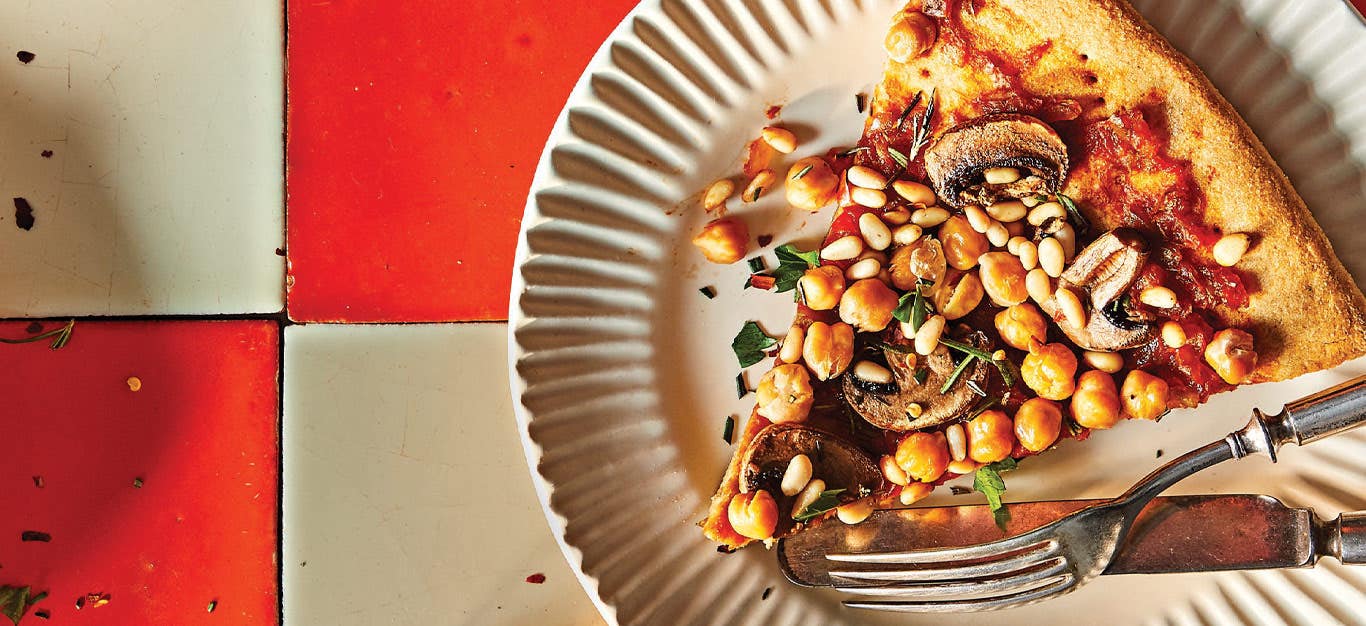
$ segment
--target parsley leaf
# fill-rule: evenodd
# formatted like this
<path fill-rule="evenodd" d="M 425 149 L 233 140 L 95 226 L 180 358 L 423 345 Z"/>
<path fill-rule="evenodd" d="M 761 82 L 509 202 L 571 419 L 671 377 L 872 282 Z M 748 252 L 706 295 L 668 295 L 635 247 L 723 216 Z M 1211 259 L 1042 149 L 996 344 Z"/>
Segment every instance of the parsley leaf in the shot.
<path fill-rule="evenodd" d="M 777 268 L 770 273 L 776 280 L 775 285 L 775 292 L 785 292 L 795 289 L 798 281 L 807 270 L 819 266 L 819 250 L 814 250 L 805 252 L 797 249 L 793 244 L 789 243 L 778 247 L 775 251 L 779 264 Z"/>
<path fill-rule="evenodd" d="M 1001 497 L 1006 490 L 1006 486 L 1000 474 L 1017 468 L 1017 462 L 1010 457 L 1005 460 L 989 464 L 978 469 L 974 475 L 973 489 L 984 494 L 993 513 L 997 525 L 1004 533 L 1010 518 L 1009 512 L 1004 506 Z"/>
<path fill-rule="evenodd" d="M 1059 193 L 1057 196 L 1059 201 L 1064 207 L 1076 224 L 1076 230 L 1078 235 L 1084 235 L 1090 230 L 1090 225 L 1088 221 L 1080 211 L 1073 199 L 1063 194 Z"/>
<path fill-rule="evenodd" d="M 897 306 L 893 312 L 893 318 L 902 322 L 909 322 L 911 318 L 911 311 L 913 304 L 913 299 L 917 293 L 913 291 L 903 294 L 900 298 Z"/>
<path fill-rule="evenodd" d="M 15 626 L 17 626 L 30 607 L 47 597 L 48 593 L 44 592 L 30 596 L 31 587 L 14 587 L 6 585 L 0 587 L 0 614 L 10 619 Z"/>
<path fill-rule="evenodd" d="M 763 351 L 776 345 L 776 340 L 766 335 L 755 321 L 747 321 L 732 342 L 732 348 L 739 363 L 740 367 L 747 367 L 761 361 L 765 356 Z"/>
<path fill-rule="evenodd" d="M 839 503 L 837 496 L 846 490 L 841 488 L 839 489 L 826 490 L 821 493 L 817 499 L 793 517 L 795 521 L 803 522 L 808 521 L 838 507 Z"/>

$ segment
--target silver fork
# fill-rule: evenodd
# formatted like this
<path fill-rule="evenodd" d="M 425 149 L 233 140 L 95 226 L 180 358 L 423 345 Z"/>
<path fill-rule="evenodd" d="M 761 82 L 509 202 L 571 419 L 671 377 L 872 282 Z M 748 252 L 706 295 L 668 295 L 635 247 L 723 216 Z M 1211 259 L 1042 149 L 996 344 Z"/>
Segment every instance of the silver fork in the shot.
<path fill-rule="evenodd" d="M 958 548 L 885 553 L 828 554 L 829 559 L 863 567 L 830 571 L 831 577 L 855 582 L 835 587 L 845 593 L 881 599 L 844 602 L 849 607 L 902 612 L 949 612 L 994 610 L 1030 604 L 1070 592 L 1101 573 L 1108 566 L 1137 514 L 1150 500 L 1185 477 L 1224 461 L 1261 453 L 1276 461 L 1276 452 L 1286 441 L 1302 445 L 1348 430 L 1366 421 L 1366 375 L 1287 404 L 1281 413 L 1268 416 L 1255 408 L 1247 427 L 1182 456 L 1150 474 L 1120 497 L 1088 507 L 1024 534 L 994 542 Z"/>

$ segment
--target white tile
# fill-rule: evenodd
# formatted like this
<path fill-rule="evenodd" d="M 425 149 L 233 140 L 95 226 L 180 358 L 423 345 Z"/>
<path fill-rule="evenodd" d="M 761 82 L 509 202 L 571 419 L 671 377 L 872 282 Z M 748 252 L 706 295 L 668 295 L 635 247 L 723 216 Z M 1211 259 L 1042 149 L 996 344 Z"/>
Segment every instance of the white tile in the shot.
<path fill-rule="evenodd" d="M 314 325 L 289 327 L 285 335 L 283 589 L 285 626 L 401 624 L 595 624 L 602 623 L 554 542 L 531 483 L 511 407 L 506 364 L 506 326 L 502 324 L 351 326 Z M 535 586 L 524 581 L 532 573 L 545 573 L 547 582 Z"/>
<path fill-rule="evenodd" d="M 83 0 L 45 0 L 41 2 L 0 1 L 0 316 L 107 314 L 274 312 L 283 308 L 283 259 L 274 253 L 283 241 L 283 112 L 282 7 L 279 0 L 129 0 L 108 3 Z M 36 223 L 30 232 L 18 229 L 14 221 L 13 197 L 25 197 L 33 205 Z M 28 66 L 16 60 L 19 49 L 38 55 Z"/>

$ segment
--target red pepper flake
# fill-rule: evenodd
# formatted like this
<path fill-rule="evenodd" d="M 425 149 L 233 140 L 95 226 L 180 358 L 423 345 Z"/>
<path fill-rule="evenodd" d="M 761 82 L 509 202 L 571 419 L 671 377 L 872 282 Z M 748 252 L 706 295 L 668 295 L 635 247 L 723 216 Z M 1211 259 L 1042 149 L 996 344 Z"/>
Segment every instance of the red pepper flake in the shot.
<path fill-rule="evenodd" d="M 53 539 L 49 533 L 38 531 L 27 530 L 21 532 L 21 542 L 49 542 Z"/>
<path fill-rule="evenodd" d="M 546 581 L 546 576 L 542 573 L 535 573 L 525 578 L 525 582 L 533 584 L 542 584 Z"/>
<path fill-rule="evenodd" d="M 776 277 L 760 274 L 754 274 L 750 276 L 749 285 L 757 289 L 770 290 L 776 285 Z"/>
<path fill-rule="evenodd" d="M 36 58 L 36 54 L 25 50 L 21 50 L 17 52 L 16 57 L 20 62 L 24 64 L 28 64 Z"/>
<path fill-rule="evenodd" d="M 36 488 L 44 488 L 45 484 L 45 481 L 43 477 L 39 475 L 36 475 L 32 477 L 34 484 Z"/>
<path fill-rule="evenodd" d="M 78 611 L 88 606 L 91 608 L 100 608 L 110 603 L 111 595 L 107 593 L 95 593 L 93 592 L 77 598 L 75 605 Z"/>
<path fill-rule="evenodd" d="M 771 120 L 776 119 L 781 113 L 782 109 L 782 105 L 773 105 L 769 106 L 765 113 L 767 118 Z"/>
<path fill-rule="evenodd" d="M 40 155 L 44 158 L 48 158 L 49 159 L 53 156 L 54 152 L 50 150 L 45 150 L 41 151 Z"/>
<path fill-rule="evenodd" d="M 21 197 L 14 197 L 13 201 L 15 208 L 15 217 L 16 225 L 21 229 L 28 231 L 33 227 L 35 222 L 32 207 L 26 199 Z"/>

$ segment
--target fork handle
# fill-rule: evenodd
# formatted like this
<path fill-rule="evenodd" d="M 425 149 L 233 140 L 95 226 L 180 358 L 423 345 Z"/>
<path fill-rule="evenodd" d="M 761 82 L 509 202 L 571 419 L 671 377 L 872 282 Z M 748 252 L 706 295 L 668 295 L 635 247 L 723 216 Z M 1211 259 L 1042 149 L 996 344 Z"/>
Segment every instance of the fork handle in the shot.
<path fill-rule="evenodd" d="M 1278 414 L 1268 415 L 1254 409 L 1254 418 L 1244 430 L 1229 435 L 1229 444 L 1234 447 L 1235 456 L 1240 457 L 1259 452 L 1267 454 L 1274 461 L 1279 447 L 1288 442 L 1302 445 L 1343 432 L 1366 422 L 1366 376 L 1360 376 L 1344 383 L 1291 402 Z"/>
<path fill-rule="evenodd" d="M 1317 539 L 1315 547 L 1315 554 L 1333 556 L 1346 565 L 1366 565 L 1366 511 L 1342 513 L 1332 521 L 1315 520 L 1320 532 L 1315 533 Z"/>

